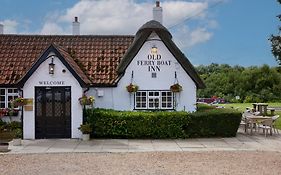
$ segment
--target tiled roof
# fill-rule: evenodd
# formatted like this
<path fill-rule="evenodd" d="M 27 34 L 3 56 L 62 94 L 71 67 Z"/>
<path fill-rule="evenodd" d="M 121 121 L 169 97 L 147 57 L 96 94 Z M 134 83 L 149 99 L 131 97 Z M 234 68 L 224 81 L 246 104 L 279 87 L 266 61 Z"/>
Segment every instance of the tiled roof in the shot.
<path fill-rule="evenodd" d="M 79 72 L 79 69 L 76 69 L 74 64 L 72 64 L 76 73 L 80 75 L 80 77 L 86 80 L 88 78 L 94 86 L 113 86 L 118 78 L 117 69 L 118 66 L 125 53 L 134 40 L 134 36 L 127 35 L 125 36 L 106 36 L 84 35 L 77 36 L 67 35 L 0 35 L 0 86 L 11 85 L 16 84 L 19 79 L 23 77 L 32 65 L 45 50 L 49 46 L 53 43 L 57 47 L 59 51 L 70 63 L 72 58 L 83 72 Z"/>

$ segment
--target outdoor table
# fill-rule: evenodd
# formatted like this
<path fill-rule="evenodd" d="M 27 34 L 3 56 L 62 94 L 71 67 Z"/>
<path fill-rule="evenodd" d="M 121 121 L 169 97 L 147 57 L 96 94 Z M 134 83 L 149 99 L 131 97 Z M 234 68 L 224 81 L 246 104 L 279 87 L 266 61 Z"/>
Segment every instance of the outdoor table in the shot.
<path fill-rule="evenodd" d="M 263 120 L 270 119 L 272 118 L 268 116 L 261 116 L 249 115 L 251 116 L 247 116 L 246 119 L 245 131 L 247 132 L 247 125 L 249 122 L 251 130 L 251 135 L 253 131 L 253 129 L 254 124 L 257 124 L 263 121 Z"/>
<path fill-rule="evenodd" d="M 254 103 L 252 104 L 255 111 L 258 111 L 262 114 L 266 115 L 267 114 L 267 110 L 268 104 L 266 103 Z"/>
<path fill-rule="evenodd" d="M 272 116 L 274 116 L 275 110 L 275 108 L 267 108 L 268 111 L 269 109 L 271 113 L 269 114 Z"/>

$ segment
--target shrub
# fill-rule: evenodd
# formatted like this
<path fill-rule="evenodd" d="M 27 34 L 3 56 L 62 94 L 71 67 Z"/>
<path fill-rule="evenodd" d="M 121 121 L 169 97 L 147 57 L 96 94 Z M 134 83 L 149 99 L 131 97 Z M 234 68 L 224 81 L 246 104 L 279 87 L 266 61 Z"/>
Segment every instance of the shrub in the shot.
<path fill-rule="evenodd" d="M 186 136 L 184 130 L 188 124 L 189 117 L 186 112 L 145 112 L 123 111 L 118 111 L 99 109 L 95 109 L 93 110 L 88 110 L 87 115 L 88 113 L 88 120 L 94 127 L 94 135 L 97 137 L 123 138 L 185 138 Z"/>
<path fill-rule="evenodd" d="M 186 130 L 190 137 L 233 137 L 237 134 L 237 130 L 241 121 L 241 113 L 235 110 L 229 109 L 212 109 L 214 110 L 204 111 L 200 111 L 193 113 L 190 114 L 191 118 L 190 116 L 189 126 Z"/>
<path fill-rule="evenodd" d="M 13 131 L 17 129 L 21 129 L 21 122 L 13 121 L 9 123 L 5 123 L 1 126 L 1 130 L 4 130 Z"/>
<path fill-rule="evenodd" d="M 118 111 L 102 109 L 88 109 L 86 112 L 88 122 L 93 126 L 93 130 L 95 137 L 124 138 L 176 138 L 199 137 L 226 137 L 235 136 L 241 120 L 241 114 L 236 111 L 228 109 L 221 109 L 207 108 L 202 105 L 198 112 L 191 113 L 183 112 L 146 112 L 124 111 Z"/>
<path fill-rule="evenodd" d="M 93 131 L 91 124 L 87 123 L 85 124 L 81 124 L 79 128 L 78 129 L 84 134 L 88 134 L 92 133 L 92 129 Z"/>

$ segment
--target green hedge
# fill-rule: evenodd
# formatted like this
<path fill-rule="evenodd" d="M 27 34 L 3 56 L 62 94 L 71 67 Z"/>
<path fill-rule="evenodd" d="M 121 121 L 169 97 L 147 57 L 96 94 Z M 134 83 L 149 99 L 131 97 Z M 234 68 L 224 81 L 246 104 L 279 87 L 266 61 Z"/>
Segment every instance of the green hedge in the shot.
<path fill-rule="evenodd" d="M 235 136 L 241 119 L 241 114 L 237 111 L 222 109 L 211 109 L 207 108 L 198 112 L 191 113 L 183 112 L 147 112 L 125 111 L 119 111 L 100 109 L 86 110 L 87 121 L 92 124 L 94 129 L 93 133 L 95 137 L 118 138 L 177 138 L 200 137 L 210 137 L 219 136 L 224 137 Z"/>

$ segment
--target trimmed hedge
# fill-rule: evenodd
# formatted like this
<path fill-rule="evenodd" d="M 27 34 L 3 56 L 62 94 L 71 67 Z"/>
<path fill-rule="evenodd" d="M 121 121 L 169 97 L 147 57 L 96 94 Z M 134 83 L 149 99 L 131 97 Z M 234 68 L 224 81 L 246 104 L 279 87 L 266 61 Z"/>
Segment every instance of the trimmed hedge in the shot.
<path fill-rule="evenodd" d="M 235 136 L 241 120 L 241 113 L 233 110 L 225 109 L 213 109 L 207 108 L 194 113 L 180 112 L 147 112 L 125 111 L 118 111 L 103 109 L 88 109 L 86 112 L 88 122 L 93 125 L 94 130 L 93 133 L 94 137 L 117 138 L 177 138 L 200 137 L 228 137 Z"/>

